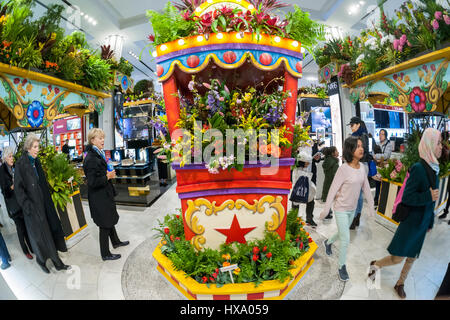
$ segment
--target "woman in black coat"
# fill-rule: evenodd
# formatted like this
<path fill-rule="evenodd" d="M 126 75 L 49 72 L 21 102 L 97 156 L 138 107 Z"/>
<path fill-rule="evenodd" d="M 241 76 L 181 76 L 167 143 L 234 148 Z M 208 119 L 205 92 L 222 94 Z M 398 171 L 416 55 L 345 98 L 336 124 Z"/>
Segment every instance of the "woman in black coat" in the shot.
<path fill-rule="evenodd" d="M 116 225 L 119 219 L 114 199 L 116 192 L 111 180 L 116 177 L 115 170 L 109 171 L 105 155 L 103 151 L 105 134 L 100 128 L 93 128 L 88 134 L 88 138 L 89 144 L 86 148 L 87 154 L 83 163 L 83 169 L 86 176 L 88 187 L 88 198 L 91 215 L 94 222 L 100 229 L 99 239 L 101 255 L 103 260 L 115 260 L 120 258 L 121 254 L 112 254 L 109 249 L 109 240 L 110 238 L 114 249 L 115 248 L 128 245 L 129 241 L 121 242 L 118 237 L 114 226 Z"/>
<path fill-rule="evenodd" d="M 53 202 L 45 175 L 38 157 L 39 147 L 39 138 L 33 134 L 29 134 L 26 138 L 24 146 L 24 152 L 16 164 L 14 179 L 14 186 L 16 198 L 22 210 L 31 245 L 36 257 L 37 262 L 45 273 L 50 273 L 46 265 L 47 260 L 51 259 L 57 270 L 66 270 L 71 267 L 64 264 L 59 257 L 57 251 L 66 252 L 67 248 L 65 243 L 64 234 Z"/>
<path fill-rule="evenodd" d="M 19 242 L 22 249 L 27 258 L 31 260 L 33 258 L 30 252 L 33 252 L 26 228 L 22 210 L 17 201 L 15 194 L 13 181 L 14 179 L 14 166 L 13 149 L 10 147 L 6 147 L 3 151 L 2 155 L 3 163 L 0 168 L 0 184 L 9 216 L 14 222 L 16 226 Z"/>

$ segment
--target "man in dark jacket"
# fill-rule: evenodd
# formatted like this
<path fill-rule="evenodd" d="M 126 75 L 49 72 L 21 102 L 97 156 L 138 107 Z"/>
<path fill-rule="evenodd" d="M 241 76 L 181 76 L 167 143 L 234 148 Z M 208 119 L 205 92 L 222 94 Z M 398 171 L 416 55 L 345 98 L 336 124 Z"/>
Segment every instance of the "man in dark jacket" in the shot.
<path fill-rule="evenodd" d="M 31 245 L 36 257 L 37 262 L 44 272 L 51 273 L 46 266 L 47 259 L 51 259 L 57 270 L 66 270 L 71 267 L 64 264 L 59 257 L 57 251 L 66 252 L 67 248 L 65 243 L 64 234 L 53 202 L 45 175 L 38 157 L 39 147 L 39 138 L 33 134 L 29 134 L 26 139 L 24 146 L 24 151 L 20 159 L 17 161 L 14 178 L 14 187 L 17 200 L 22 209 L 25 223 L 28 232 Z"/>
<path fill-rule="evenodd" d="M 89 144 L 86 148 L 87 154 L 83 163 L 83 169 L 86 176 L 88 187 L 88 198 L 91 215 L 94 222 L 100 229 L 100 233 L 99 238 L 101 255 L 103 260 L 115 260 L 120 258 L 121 254 L 112 254 L 109 249 L 109 240 L 110 238 L 114 249 L 115 248 L 128 245 L 129 241 L 120 242 L 115 227 L 119 219 L 114 199 L 116 192 L 111 180 L 115 177 L 115 170 L 108 170 L 108 166 L 103 149 L 104 145 L 104 133 L 100 128 L 95 128 L 90 130 L 88 137 Z"/>
<path fill-rule="evenodd" d="M 0 166 L 0 184 L 9 216 L 14 222 L 16 226 L 19 242 L 24 253 L 29 260 L 33 259 L 29 251 L 33 252 L 32 249 L 25 224 L 24 218 L 22 210 L 17 201 L 15 194 L 13 181 L 14 177 L 14 166 L 13 149 L 10 147 L 6 147 L 3 151 L 3 165 Z"/>
<path fill-rule="evenodd" d="M 69 140 L 67 139 L 66 138 L 65 143 L 62 147 L 62 153 L 65 153 L 67 157 L 67 159 L 70 159 L 70 147 L 68 145 Z"/>

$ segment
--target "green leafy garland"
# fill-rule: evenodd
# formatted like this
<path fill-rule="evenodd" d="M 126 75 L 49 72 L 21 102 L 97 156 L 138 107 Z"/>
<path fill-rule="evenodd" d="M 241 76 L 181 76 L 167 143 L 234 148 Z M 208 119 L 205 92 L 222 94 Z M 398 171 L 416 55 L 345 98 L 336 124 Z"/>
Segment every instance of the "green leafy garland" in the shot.
<path fill-rule="evenodd" d="M 185 240 L 183 220 L 180 209 L 178 214 L 166 215 L 163 222 L 159 221 L 159 228 L 154 228 L 159 233 L 154 237 L 161 238 L 161 252 L 171 260 L 175 269 L 183 271 L 198 282 L 209 285 L 214 283 L 218 288 L 228 283 L 232 283 L 229 273 L 220 272 L 220 267 L 237 264 L 239 268 L 233 271 L 234 283 L 246 283 L 253 282 L 256 286 L 267 280 L 278 280 L 283 283 L 286 279 L 292 279 L 292 274 L 288 271 L 294 267 L 292 263 L 309 250 L 309 244 L 312 240 L 307 232 L 303 229 L 304 223 L 298 216 L 298 209 L 292 209 L 287 213 L 286 234 L 284 241 L 276 232 L 265 232 L 265 239 L 248 242 L 244 244 L 235 242 L 231 244 L 222 244 L 219 250 L 207 249 L 197 251 L 190 242 Z"/>

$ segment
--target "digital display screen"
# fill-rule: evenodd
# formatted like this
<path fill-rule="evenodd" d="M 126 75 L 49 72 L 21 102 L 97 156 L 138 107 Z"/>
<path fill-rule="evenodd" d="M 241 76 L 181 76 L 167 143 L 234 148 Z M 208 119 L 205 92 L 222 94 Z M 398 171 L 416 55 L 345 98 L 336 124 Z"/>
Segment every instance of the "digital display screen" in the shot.
<path fill-rule="evenodd" d="M 149 138 L 149 132 L 147 124 L 147 117 L 134 117 L 132 118 L 127 118 L 123 119 L 123 121 L 124 139 L 129 140 L 144 140 Z"/>
<path fill-rule="evenodd" d="M 375 109 L 374 113 L 376 128 L 397 129 L 401 129 L 405 128 L 404 123 L 404 114 L 401 112 L 388 111 Z"/>
<path fill-rule="evenodd" d="M 68 131 L 81 129 L 81 118 L 73 118 L 75 119 L 71 119 L 67 120 L 66 125 L 66 127 Z"/>
<path fill-rule="evenodd" d="M 321 107 L 312 107 L 310 116 L 311 120 L 311 131 L 316 133 L 319 128 L 324 128 L 326 132 L 331 132 L 332 125 L 331 124 L 331 111 L 330 107 L 325 107 L 319 106 Z"/>

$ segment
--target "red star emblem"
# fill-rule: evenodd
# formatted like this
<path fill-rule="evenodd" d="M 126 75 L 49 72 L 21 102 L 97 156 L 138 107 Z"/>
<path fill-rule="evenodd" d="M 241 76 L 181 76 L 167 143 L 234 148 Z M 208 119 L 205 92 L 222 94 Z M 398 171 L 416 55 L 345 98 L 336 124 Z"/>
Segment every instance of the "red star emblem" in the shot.
<path fill-rule="evenodd" d="M 230 228 L 228 229 L 214 229 L 217 231 L 227 236 L 226 243 L 228 244 L 233 242 L 236 241 L 240 243 L 246 243 L 245 234 L 249 233 L 251 231 L 257 227 L 243 228 L 241 228 L 237 218 L 235 214 Z"/>

